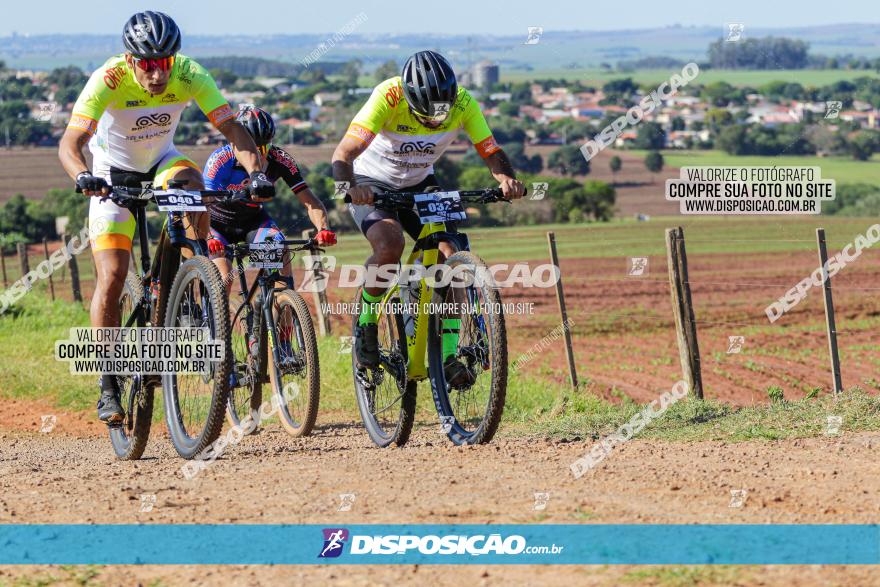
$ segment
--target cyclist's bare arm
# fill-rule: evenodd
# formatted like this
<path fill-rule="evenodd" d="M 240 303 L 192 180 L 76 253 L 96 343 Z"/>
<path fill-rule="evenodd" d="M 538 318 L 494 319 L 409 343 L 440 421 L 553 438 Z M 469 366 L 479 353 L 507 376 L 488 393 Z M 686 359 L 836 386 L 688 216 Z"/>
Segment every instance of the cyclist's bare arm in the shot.
<path fill-rule="evenodd" d="M 296 194 L 299 200 L 305 207 L 312 223 L 318 231 L 329 229 L 329 223 L 325 206 L 311 191 L 309 188 L 305 188 Z"/>
<path fill-rule="evenodd" d="M 503 149 L 500 149 L 484 158 L 485 163 L 494 177 L 499 183 L 505 197 L 509 199 L 517 199 L 525 196 L 525 188 L 523 184 L 516 179 L 514 171 L 509 159 Z"/>
<path fill-rule="evenodd" d="M 334 152 L 332 159 L 332 170 L 335 181 L 348 181 L 351 188 L 347 191 L 351 196 L 352 203 L 358 205 L 371 204 L 373 200 L 373 194 L 371 188 L 364 186 L 357 186 L 354 180 L 353 161 L 366 150 L 370 144 L 346 134 L 340 142 Z"/>
<path fill-rule="evenodd" d="M 76 180 L 77 175 L 85 171 L 89 171 L 89 167 L 83 153 L 83 149 L 92 136 L 88 132 L 72 127 L 67 127 L 60 141 L 58 152 L 60 161 L 64 169 L 71 178 Z M 109 189 L 105 188 L 101 190 L 103 194 L 109 194 Z M 94 195 L 90 192 L 83 192 L 88 196 Z"/>
<path fill-rule="evenodd" d="M 233 119 L 229 119 L 218 126 L 217 128 L 226 138 L 231 145 L 236 159 L 244 168 L 249 174 L 255 171 L 262 171 L 259 161 L 258 151 L 253 139 L 243 126 Z M 268 201 L 268 198 L 252 198 L 256 201 Z"/>

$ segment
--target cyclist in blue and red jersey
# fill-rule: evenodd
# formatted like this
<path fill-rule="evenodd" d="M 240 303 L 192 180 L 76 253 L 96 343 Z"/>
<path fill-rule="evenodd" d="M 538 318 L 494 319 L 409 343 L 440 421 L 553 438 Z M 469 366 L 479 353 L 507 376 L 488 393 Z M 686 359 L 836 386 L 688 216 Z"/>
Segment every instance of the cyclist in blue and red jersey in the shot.
<path fill-rule="evenodd" d="M 274 122 L 270 114 L 260 108 L 244 107 L 235 118 L 248 132 L 258 147 L 261 168 L 271 183 L 282 178 L 306 209 L 309 217 L 318 232 L 316 238 L 319 245 L 327 247 L 336 243 L 335 233 L 330 229 L 326 209 L 323 204 L 309 189 L 294 158 L 283 149 L 271 144 L 275 131 Z M 284 241 L 284 235 L 260 203 L 254 202 L 232 202 L 212 206 L 210 210 L 210 236 L 208 243 L 210 255 L 227 283 L 227 290 L 231 289 L 231 280 L 225 279 L 231 267 L 224 250 L 227 245 L 244 242 L 258 243 L 271 239 Z M 248 187 L 249 175 L 244 167 L 236 159 L 234 150 L 227 144 L 213 152 L 206 163 L 203 175 L 206 188 L 210 190 L 243 190 Z M 291 286 L 289 263 L 285 263 L 282 274 L 286 276 Z"/>

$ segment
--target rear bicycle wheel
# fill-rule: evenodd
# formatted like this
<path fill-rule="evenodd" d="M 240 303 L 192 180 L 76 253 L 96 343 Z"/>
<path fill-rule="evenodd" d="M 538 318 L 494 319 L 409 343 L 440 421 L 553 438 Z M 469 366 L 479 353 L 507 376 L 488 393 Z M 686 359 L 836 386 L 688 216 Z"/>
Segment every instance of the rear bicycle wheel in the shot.
<path fill-rule="evenodd" d="M 205 257 L 194 256 L 182 264 L 172 285 L 165 318 L 165 327 L 194 328 L 208 328 L 211 340 L 220 341 L 224 349 L 223 360 L 211 362 L 208 370 L 202 373 L 167 373 L 162 376 L 166 420 L 173 445 L 181 457 L 191 460 L 216 440 L 221 432 L 229 395 L 229 378 L 232 368 L 232 358 L 227 296 L 218 268 Z"/>
<path fill-rule="evenodd" d="M 372 441 L 378 446 L 383 448 L 393 444 L 403 446 L 409 438 L 414 422 L 416 406 L 416 382 L 407 380 L 407 345 L 402 315 L 395 313 L 382 313 L 379 318 L 378 337 L 381 365 L 375 369 L 360 368 L 352 348 L 352 365 L 357 401 L 362 420 Z M 358 317 L 357 311 L 353 317 L 353 336 L 357 327 Z M 392 306 L 400 299 L 395 294 L 389 301 Z M 359 288 L 356 299 L 358 304 L 363 298 Z"/>
<path fill-rule="evenodd" d="M 288 289 L 275 294 L 273 311 L 275 327 L 274 340 L 279 349 L 280 365 L 275 365 L 273 358 L 268 367 L 274 395 L 280 406 L 279 414 L 282 425 L 289 434 L 295 437 L 308 436 L 313 429 L 317 416 L 320 397 L 320 370 L 316 336 L 309 309 L 302 297 L 294 291 Z"/>
<path fill-rule="evenodd" d="M 232 371 L 229 397 L 226 414 L 230 426 L 237 426 L 251 433 L 256 432 L 257 426 L 242 426 L 242 420 L 249 415 L 254 423 L 259 423 L 259 410 L 262 400 L 263 375 L 257 367 L 262 366 L 265 371 L 266 359 L 265 328 L 259 329 L 259 334 L 254 332 L 253 325 L 248 323 L 247 309 L 242 309 L 230 330 L 232 357 Z M 258 339 L 251 342 L 251 337 L 260 336 L 263 340 L 261 345 Z M 262 349 L 260 356 L 256 355 L 257 349 Z M 251 320 L 257 320 L 252 312 Z"/>
<path fill-rule="evenodd" d="M 487 443 L 492 439 L 501 421 L 506 395 L 508 364 L 505 323 L 500 294 L 491 284 L 488 269 L 482 259 L 469 251 L 459 251 L 445 261 L 451 270 L 449 274 L 462 276 L 455 283 L 434 290 L 433 304 L 457 303 L 462 311 L 454 319 L 460 320 L 458 339 L 454 356 L 469 372 L 470 382 L 453 387 L 446 379 L 442 337 L 442 315 L 431 314 L 428 325 L 428 350 L 429 374 L 436 408 L 449 438 L 455 445 Z"/>
<path fill-rule="evenodd" d="M 150 432 L 154 398 L 154 389 L 152 385 L 146 385 L 144 375 L 138 374 L 127 376 L 116 376 L 120 392 L 120 402 L 126 414 L 122 424 L 109 426 L 109 435 L 116 457 L 121 460 L 137 460 L 142 456 L 147 444 Z M 128 273 L 119 302 L 121 319 L 120 324 L 124 325 L 135 311 L 148 312 L 148 305 L 139 305 L 143 291 L 140 283 L 136 276 Z M 143 327 L 146 321 L 141 318 L 135 321 L 134 326 Z"/>

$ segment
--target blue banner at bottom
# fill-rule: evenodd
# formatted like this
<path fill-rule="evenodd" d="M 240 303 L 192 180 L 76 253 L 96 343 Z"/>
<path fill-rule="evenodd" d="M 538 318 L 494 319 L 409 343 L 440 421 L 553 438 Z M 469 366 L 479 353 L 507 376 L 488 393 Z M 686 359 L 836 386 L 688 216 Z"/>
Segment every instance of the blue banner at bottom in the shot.
<path fill-rule="evenodd" d="M 790 564 L 880 564 L 880 533 L 877 525 L 532 525 L 433 525 L 425 524 L 324 526 L 320 525 L 0 525 L 0 564 L 430 564 Z"/>

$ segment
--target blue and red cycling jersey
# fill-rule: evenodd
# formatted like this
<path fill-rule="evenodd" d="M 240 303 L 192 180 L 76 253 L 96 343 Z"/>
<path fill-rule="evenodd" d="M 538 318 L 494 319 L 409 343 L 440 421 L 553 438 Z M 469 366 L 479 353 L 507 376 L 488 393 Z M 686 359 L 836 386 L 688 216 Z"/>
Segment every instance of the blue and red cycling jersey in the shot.
<path fill-rule="evenodd" d="M 206 190 L 242 190 L 248 185 L 249 175 L 236 159 L 231 144 L 216 149 L 207 160 L 203 174 Z M 294 158 L 284 150 L 274 145 L 270 145 L 266 157 L 268 164 L 265 174 L 272 183 L 282 178 L 295 194 L 308 187 Z M 234 224 L 248 224 L 264 216 L 262 205 L 237 202 L 220 204 L 210 207 L 211 223 L 227 225 Z"/>

